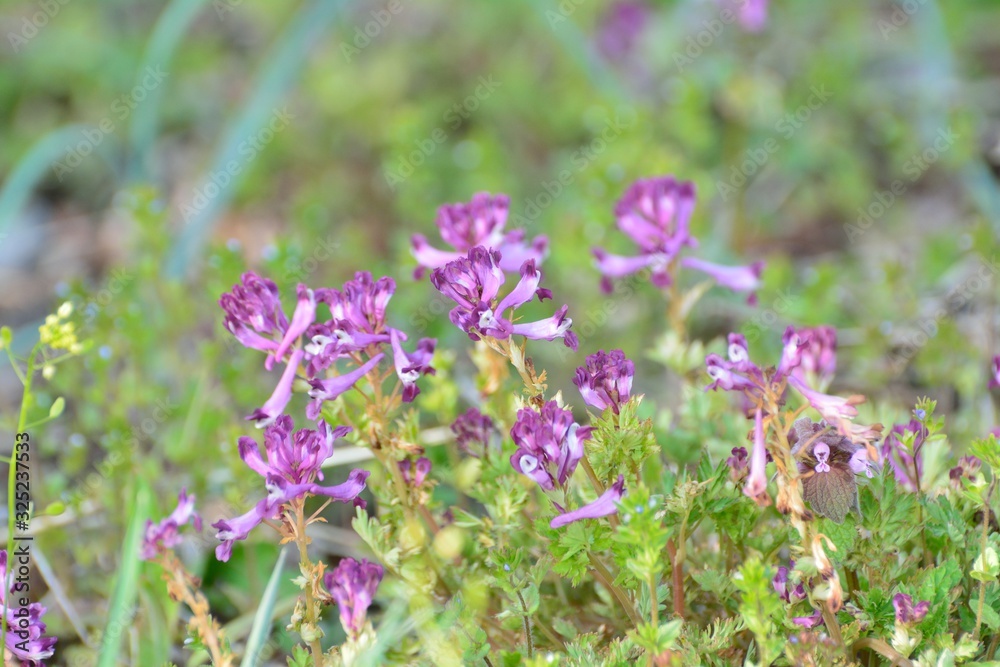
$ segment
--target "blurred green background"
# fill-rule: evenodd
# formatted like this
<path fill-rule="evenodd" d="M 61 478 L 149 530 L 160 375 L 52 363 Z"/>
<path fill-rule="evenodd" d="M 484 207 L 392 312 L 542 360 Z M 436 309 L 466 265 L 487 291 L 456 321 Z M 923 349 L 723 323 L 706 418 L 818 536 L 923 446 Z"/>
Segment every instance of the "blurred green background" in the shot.
<path fill-rule="evenodd" d="M 1000 230 L 1000 4 L 987 0 L 945 4 L 931 1 L 771 2 L 767 26 L 756 34 L 720 20 L 726 5 L 710 0 L 642 2 L 634 27 L 617 22 L 624 3 L 599 0 L 480 2 L 416 1 L 255 3 L 230 0 L 133 3 L 40 0 L 5 3 L 0 16 L 0 321 L 15 328 L 23 352 L 42 317 L 70 299 L 93 350 L 42 386 L 41 403 L 66 396 L 67 414 L 39 434 L 34 484 L 35 503 L 68 502 L 65 514 L 37 519 L 38 551 L 54 570 L 37 582 L 60 640 L 58 664 L 90 665 L 99 647 L 134 489 L 147 483 L 155 492 L 154 517 L 170 510 L 179 486 L 195 491 L 208 522 L 257 488 L 236 455 L 235 439 L 251 431 L 242 419 L 274 386 L 256 354 L 233 345 L 222 328 L 217 299 L 249 267 L 277 281 L 290 305 L 297 282 L 336 287 L 360 269 L 393 276 L 398 284 L 389 321 L 411 333 L 438 337 L 442 372 L 423 397 L 428 426 L 446 423 L 475 396 L 468 339 L 447 321 L 447 304 L 425 280 L 413 281 L 408 236 L 424 232 L 436 246 L 435 208 L 485 190 L 512 196 L 510 227 L 551 237 L 544 282 L 569 309 L 582 343 L 578 355 L 552 344 L 534 347 L 536 362 L 568 396 L 572 371 L 593 350 L 618 347 L 637 362 L 636 392 L 647 394 L 667 456 L 683 464 L 707 441 L 719 453 L 730 447 L 709 419 L 673 429 L 670 417 L 683 403 L 675 376 L 655 360 L 664 356 L 665 304 L 654 286 L 639 284 L 628 298 L 601 296 L 589 248 L 631 251 L 614 225 L 613 204 L 635 178 L 671 173 L 697 183 L 699 195 L 693 226 L 704 258 L 724 263 L 768 262 L 758 306 L 722 289 L 711 289 L 693 315 L 692 332 L 712 350 L 729 330 L 747 333 L 754 358 L 777 360 L 784 326 L 832 324 L 841 332 L 837 392 L 867 394 L 872 402 L 863 418 L 894 423 L 924 394 L 937 399 L 955 448 L 996 426 L 995 399 L 985 389 L 997 338 L 997 235 Z M 252 541 L 226 569 L 210 559 L 211 530 L 187 554 L 203 576 L 218 614 L 238 638 L 274 563 L 274 547 Z M 123 663 L 146 666 L 186 658 L 167 649 L 178 612 L 151 568 L 143 570 L 136 610 L 121 638 Z M 9 444 L 20 386 L 6 365 L 0 372 L 3 442 Z M 354 554 L 358 544 L 336 528 L 350 513 L 330 510 L 329 552 Z M 688 416 L 709 398 L 688 400 Z"/>

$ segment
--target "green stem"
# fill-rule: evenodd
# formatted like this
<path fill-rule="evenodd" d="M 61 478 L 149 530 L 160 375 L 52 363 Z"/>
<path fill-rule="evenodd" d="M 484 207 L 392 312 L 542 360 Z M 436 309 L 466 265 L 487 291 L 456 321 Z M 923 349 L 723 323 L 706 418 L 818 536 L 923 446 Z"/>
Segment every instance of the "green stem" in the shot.
<path fill-rule="evenodd" d="M 296 533 L 296 541 L 299 549 L 300 559 L 300 569 L 311 574 L 314 569 L 308 555 L 308 543 L 304 518 L 304 503 L 300 501 L 295 505 Z M 305 588 L 306 606 L 306 620 L 314 629 L 318 629 L 319 614 L 318 614 L 316 601 L 313 594 L 314 581 L 308 581 Z M 309 645 L 315 667 L 322 667 L 323 655 L 322 645 L 318 636 Z"/>
<path fill-rule="evenodd" d="M 12 365 L 24 384 L 16 434 L 23 433 L 27 422 L 27 416 L 33 377 L 35 369 L 35 358 L 40 347 L 41 343 L 37 343 L 28 356 L 26 371 L 22 377 L 14 359 L 8 351 Z M 16 459 L 17 447 L 12 445 L 8 474 L 8 519 L 7 548 L 8 560 L 13 556 L 14 548 L 15 504 Z M 2 620 L 0 624 L 0 647 L 5 647 L 8 628 L 7 618 L 9 609 L 8 605 L 11 596 L 4 596 Z M 5 591 L 10 589 L 10 579 L 13 575 L 14 567 L 8 567 L 4 583 Z"/>
<path fill-rule="evenodd" d="M 516 593 L 521 605 L 523 612 L 522 620 L 524 632 L 527 644 L 528 656 L 529 658 L 533 657 L 534 647 L 532 637 L 532 630 L 527 605 L 519 589 Z"/>
<path fill-rule="evenodd" d="M 613 578 L 608 570 L 594 554 L 588 551 L 588 556 L 598 578 L 617 600 L 635 627 L 638 627 L 642 622 L 636 613 L 633 606 L 626 593 L 613 583 Z"/>

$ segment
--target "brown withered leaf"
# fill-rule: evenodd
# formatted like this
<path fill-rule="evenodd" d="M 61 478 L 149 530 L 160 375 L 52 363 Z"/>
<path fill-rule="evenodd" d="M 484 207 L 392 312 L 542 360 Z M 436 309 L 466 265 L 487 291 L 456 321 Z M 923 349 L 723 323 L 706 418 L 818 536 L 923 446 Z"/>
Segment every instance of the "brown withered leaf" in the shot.
<path fill-rule="evenodd" d="M 828 472 L 814 472 L 807 477 L 803 477 L 803 496 L 815 512 L 830 519 L 836 523 L 842 523 L 848 512 L 857 505 L 857 490 L 854 473 L 839 466 L 833 466 Z"/>

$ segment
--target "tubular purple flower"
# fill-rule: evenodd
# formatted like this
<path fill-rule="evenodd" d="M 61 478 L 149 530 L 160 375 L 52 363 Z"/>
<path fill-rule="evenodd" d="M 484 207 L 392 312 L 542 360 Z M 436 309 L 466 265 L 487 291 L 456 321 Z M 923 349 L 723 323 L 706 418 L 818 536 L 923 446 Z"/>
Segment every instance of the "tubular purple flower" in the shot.
<path fill-rule="evenodd" d="M 824 621 L 820 610 L 816 610 L 810 616 L 796 617 L 791 618 L 793 623 L 801 627 L 809 629 L 816 627 Z"/>
<path fill-rule="evenodd" d="M 716 390 L 720 388 L 727 391 L 744 391 L 756 389 L 759 384 L 733 371 L 734 365 L 725 361 L 718 355 L 713 353 L 706 356 L 706 369 L 708 374 L 713 381 L 710 385 L 706 386 L 705 390 Z"/>
<path fill-rule="evenodd" d="M 892 467 L 897 483 L 907 490 L 913 492 L 918 490 L 923 472 L 922 449 L 927 433 L 926 428 L 918 420 L 912 420 L 907 424 L 895 425 L 889 433 L 882 444 L 881 453 L 886 462 Z M 904 437 L 910 434 L 914 434 L 912 453 L 903 443 Z"/>
<path fill-rule="evenodd" d="M 761 285 L 760 277 L 765 265 L 761 260 L 746 266 L 724 266 L 696 258 L 686 257 L 681 260 L 682 266 L 704 272 L 714 279 L 718 285 L 736 291 L 749 292 L 748 303 L 755 304 L 757 300 L 756 291 Z"/>
<path fill-rule="evenodd" d="M 478 409 L 471 407 L 466 412 L 459 416 L 451 426 L 451 430 L 455 434 L 457 443 L 461 451 L 472 456 L 478 457 L 486 455 L 491 449 L 499 450 L 498 432 L 491 418 L 481 413 Z"/>
<path fill-rule="evenodd" d="M 12 577 L 10 589 L 0 585 L 0 607 L 6 607 L 6 619 L 8 628 L 5 638 L 4 665 L 13 665 L 9 658 L 16 659 L 21 667 L 45 667 L 42 661 L 54 656 L 57 637 L 44 637 L 47 627 L 42 618 L 48 609 L 37 602 L 19 607 L 18 602 L 25 594 L 22 584 L 15 582 Z M 0 582 L 8 582 L 9 556 L 7 550 L 0 550 Z"/>
<path fill-rule="evenodd" d="M 414 463 L 409 459 L 404 459 L 398 462 L 398 466 L 405 482 L 411 486 L 418 487 L 422 485 L 432 466 L 431 461 L 425 457 L 421 457 Z"/>
<path fill-rule="evenodd" d="M 262 407 L 257 409 L 245 418 L 249 421 L 254 421 L 257 428 L 263 428 L 272 423 L 284 410 L 291 399 L 292 393 L 292 388 L 299 366 L 305 354 L 303 350 L 295 349 L 291 354 L 287 364 L 272 395 Z"/>
<path fill-rule="evenodd" d="M 542 408 L 540 413 L 528 408 L 519 409 L 516 421 L 510 432 L 518 449 L 509 459 L 515 470 L 530 477 L 546 490 L 564 485 L 575 469 L 584 452 L 584 443 L 592 431 L 591 427 L 581 427 L 573 421 L 571 410 L 561 409 L 555 401 L 549 401 Z"/>
<path fill-rule="evenodd" d="M 241 458 L 249 468 L 265 478 L 266 497 L 260 501 L 249 511 L 234 519 L 222 519 L 212 524 L 221 543 L 216 549 L 217 559 L 224 561 L 229 559 L 235 541 L 246 539 L 250 531 L 266 519 L 277 519 L 280 515 L 281 506 L 307 494 L 320 495 L 342 502 L 354 502 L 363 490 L 369 473 L 359 469 L 352 470 L 345 482 L 332 486 L 316 485 L 315 480 L 323 480 L 322 465 L 333 453 L 334 441 L 348 433 L 351 428 L 342 426 L 332 428 L 323 421 L 319 421 L 317 430 L 303 429 L 293 432 L 294 424 L 290 417 L 282 415 L 264 430 L 264 442 L 267 461 L 262 457 L 258 445 L 252 438 L 244 437 L 239 440 L 238 447 Z"/>
<path fill-rule="evenodd" d="M 793 327 L 789 326 L 785 331 L 782 338 L 783 346 L 782 355 L 777 368 L 775 376 L 779 381 L 799 367 L 802 362 L 802 352 L 805 344 Z"/>
<path fill-rule="evenodd" d="M 510 334 L 515 335 L 521 335 L 529 339 L 551 341 L 557 338 L 563 338 L 565 346 L 575 351 L 579 348 L 576 334 L 570 330 L 572 319 L 567 317 L 568 305 L 563 305 L 553 316 L 547 319 L 529 323 L 518 323 L 510 327 Z"/>
<path fill-rule="evenodd" d="M 323 380 L 316 379 L 310 380 L 310 387 L 309 396 L 314 399 L 307 407 L 306 413 L 308 418 L 314 420 L 318 418 L 321 412 L 323 401 L 333 400 L 351 388 L 363 377 L 377 365 L 385 354 L 380 352 L 370 359 L 364 364 L 345 374 Z"/>
<path fill-rule="evenodd" d="M 793 603 L 805 598 L 807 594 L 802 581 L 793 588 L 789 588 L 790 576 L 790 567 L 780 566 L 772 581 L 773 588 L 778 594 L 781 599 L 787 603 Z M 794 562 L 790 565 L 794 568 Z"/>
<path fill-rule="evenodd" d="M 895 612 L 895 619 L 897 624 L 918 624 L 924 619 L 929 611 L 930 605 L 930 601 L 922 601 L 914 605 L 913 599 L 910 595 L 902 593 L 897 593 L 893 598 L 893 605 Z"/>
<path fill-rule="evenodd" d="M 269 356 L 264 365 L 269 371 L 274 360 L 280 360 L 292 347 L 301 335 L 314 323 L 316 316 L 316 300 L 313 291 L 304 285 L 300 283 L 297 288 L 298 301 L 292 319 L 278 347 L 273 356 Z"/>
<path fill-rule="evenodd" d="M 617 481 L 610 487 L 596 500 L 576 510 L 561 514 L 553 519 L 550 523 L 550 527 L 554 529 L 579 520 L 598 518 L 617 513 L 618 509 L 617 504 L 623 496 L 625 488 L 623 475 L 619 475 Z"/>
<path fill-rule="evenodd" d="M 178 499 L 178 504 L 171 514 L 158 523 L 147 520 L 144 537 L 139 556 L 141 560 L 150 560 L 163 550 L 173 548 L 182 542 L 179 532 L 179 528 L 191 522 L 197 532 L 202 530 L 202 520 L 200 516 L 195 510 L 195 494 L 186 494 L 186 489 L 181 489 Z"/>
<path fill-rule="evenodd" d="M 759 504 L 766 499 L 766 490 L 767 484 L 766 469 L 767 457 L 766 442 L 763 428 L 762 411 L 758 408 L 755 413 L 754 440 L 751 453 L 750 472 L 743 490 L 744 494 L 753 499 Z"/>
<path fill-rule="evenodd" d="M 796 332 L 800 342 L 799 352 L 800 364 L 797 364 L 793 372 L 804 382 L 809 374 L 821 381 L 829 381 L 836 372 L 836 359 L 837 337 L 836 330 L 830 326 L 820 326 L 813 328 L 802 328 Z"/>
<path fill-rule="evenodd" d="M 586 403 L 602 411 L 610 407 L 618 415 L 621 404 L 629 401 L 635 369 L 634 363 L 625 357 L 622 350 L 613 350 L 609 354 L 601 350 L 587 357 L 585 366 L 578 367 L 573 381 L 580 391 Z"/>
<path fill-rule="evenodd" d="M 241 282 L 220 297 L 219 303 L 226 314 L 224 321 L 226 327 L 243 345 L 272 352 L 277 346 L 276 338 L 281 338 L 288 326 L 287 319 L 281 307 L 278 289 L 273 281 L 261 277 L 253 272 L 246 272 L 241 277 Z"/>
<path fill-rule="evenodd" d="M 395 283 L 390 277 L 384 276 L 375 281 L 369 272 L 356 272 L 354 279 L 345 283 L 342 290 L 330 289 L 316 290 L 316 299 L 329 307 L 332 317 L 332 321 L 338 324 L 337 329 L 354 330 L 369 334 L 383 334 L 386 328 L 385 317 L 387 306 L 395 290 Z"/>
<path fill-rule="evenodd" d="M 529 244 L 525 242 L 525 234 L 522 229 L 504 233 L 509 210 L 509 197 L 502 194 L 492 196 L 486 192 L 475 193 L 469 203 L 447 204 L 439 207 L 436 222 L 443 240 L 453 247 L 455 251 L 443 251 L 432 247 L 423 235 L 412 236 L 412 252 L 420 266 L 414 274 L 418 278 L 425 268 L 436 269 L 467 254 L 474 247 L 480 246 L 501 252 L 500 268 L 505 271 L 517 271 L 526 259 L 541 263 L 547 252 L 547 239 L 540 235 Z"/>
<path fill-rule="evenodd" d="M 406 335 L 399 330 L 391 329 L 390 334 L 396 372 L 399 379 L 403 386 L 402 399 L 405 403 L 411 402 L 419 394 L 420 390 L 416 383 L 421 375 L 436 374 L 435 369 L 429 365 L 433 357 L 436 343 L 436 339 L 424 338 L 419 341 L 413 354 L 406 353 L 401 344 L 401 340 L 406 340 Z"/>
<path fill-rule="evenodd" d="M 324 584 L 338 607 L 341 623 L 350 638 L 356 638 L 365 625 L 367 611 L 371 604 L 378 586 L 385 574 L 381 565 L 363 559 L 360 563 L 352 558 L 344 558 L 335 568 L 324 575 Z"/>

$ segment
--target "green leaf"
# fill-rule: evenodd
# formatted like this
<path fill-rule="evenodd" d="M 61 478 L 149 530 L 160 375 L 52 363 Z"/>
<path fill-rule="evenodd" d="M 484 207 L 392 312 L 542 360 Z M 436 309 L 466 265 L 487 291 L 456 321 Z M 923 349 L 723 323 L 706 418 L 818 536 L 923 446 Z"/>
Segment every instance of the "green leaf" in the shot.
<path fill-rule="evenodd" d="M 114 667 L 118 664 L 119 650 L 124 633 L 119 628 L 131 627 L 137 598 L 140 563 L 139 552 L 142 540 L 144 524 L 150 513 L 151 493 L 144 480 L 140 479 L 135 495 L 121 555 L 118 574 L 109 607 L 109 612 L 97 665 L 99 667 Z"/>
<path fill-rule="evenodd" d="M 982 620 L 984 624 L 992 630 L 1000 629 L 1000 615 L 991 605 L 984 605 L 983 608 Z M 978 605 L 977 601 L 974 601 L 969 604 L 977 609 Z"/>
<path fill-rule="evenodd" d="M 989 582 L 995 581 L 1000 573 L 1000 561 L 995 550 L 991 546 L 987 546 L 987 548 L 976 558 L 970 576 L 976 580 Z"/>
<path fill-rule="evenodd" d="M 241 662 L 241 667 L 256 667 L 262 650 L 267 642 L 270 634 L 277 595 L 283 569 L 288 550 L 283 548 L 279 553 L 276 563 L 259 603 L 247 640 L 244 656 Z"/>

